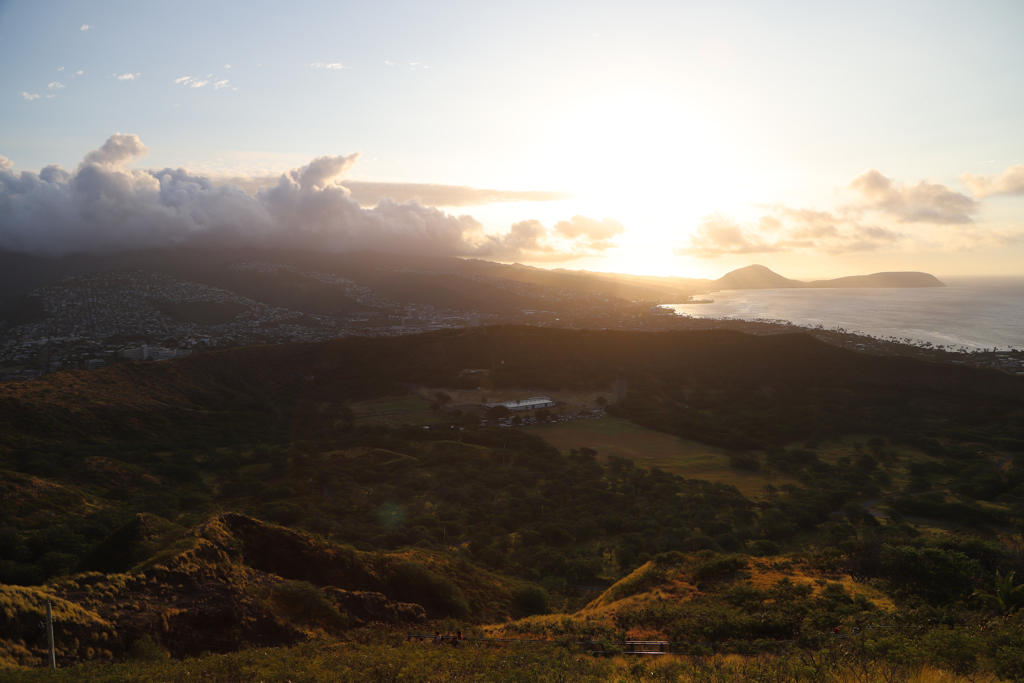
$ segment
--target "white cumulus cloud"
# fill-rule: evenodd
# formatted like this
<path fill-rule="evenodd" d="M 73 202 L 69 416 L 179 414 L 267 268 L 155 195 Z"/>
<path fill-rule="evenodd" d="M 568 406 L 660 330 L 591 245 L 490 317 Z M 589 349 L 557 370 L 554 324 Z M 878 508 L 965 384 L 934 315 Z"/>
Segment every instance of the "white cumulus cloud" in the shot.
<path fill-rule="evenodd" d="M 59 82 L 55 81 L 50 83 L 47 87 L 52 90 L 55 89 L 61 89 L 65 87 L 67 87 Z"/>
<path fill-rule="evenodd" d="M 941 184 L 922 181 L 912 185 L 894 182 L 875 169 L 871 169 L 853 180 L 850 187 L 859 193 L 859 205 L 864 208 L 878 211 L 901 223 L 966 224 L 973 222 L 972 214 L 977 211 L 977 203 L 973 199 Z"/>
<path fill-rule="evenodd" d="M 315 68 L 337 70 L 349 68 L 338 62 L 332 63 L 327 63 L 317 62 L 309 65 L 310 67 Z"/>
<path fill-rule="evenodd" d="M 87 31 L 93 28 L 92 26 L 87 24 L 83 24 L 80 29 L 82 32 Z"/>
<path fill-rule="evenodd" d="M 115 73 L 114 76 L 117 80 L 122 81 L 129 81 L 134 80 L 142 74 L 135 73 L 137 74 L 127 73 L 119 75 Z"/>

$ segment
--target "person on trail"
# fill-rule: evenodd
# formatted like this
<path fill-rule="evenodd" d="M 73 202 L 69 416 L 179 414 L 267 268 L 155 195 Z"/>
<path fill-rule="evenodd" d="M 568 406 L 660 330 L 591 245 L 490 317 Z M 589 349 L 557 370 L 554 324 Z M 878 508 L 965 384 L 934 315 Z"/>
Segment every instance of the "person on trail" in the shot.
<path fill-rule="evenodd" d="M 440 645 L 443 643 L 443 639 L 439 631 L 435 631 L 433 642 L 434 645 Z"/>
<path fill-rule="evenodd" d="M 464 637 L 459 629 L 453 641 L 453 647 L 458 647 L 464 641 Z"/>

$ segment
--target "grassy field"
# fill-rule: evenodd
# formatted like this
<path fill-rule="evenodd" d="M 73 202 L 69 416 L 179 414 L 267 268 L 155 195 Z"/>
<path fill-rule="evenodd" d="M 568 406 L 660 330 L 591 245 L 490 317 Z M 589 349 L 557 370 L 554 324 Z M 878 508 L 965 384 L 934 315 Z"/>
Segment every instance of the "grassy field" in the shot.
<path fill-rule="evenodd" d="M 575 412 L 582 408 L 593 409 L 598 406 L 596 399 L 601 396 L 610 402 L 614 396 L 614 391 L 563 391 L 549 392 L 533 389 L 482 389 L 466 390 L 434 387 L 430 388 L 425 387 L 417 390 L 417 394 L 432 399 L 440 391 L 452 397 L 451 405 L 473 405 L 521 400 L 544 395 L 560 403 L 552 412 Z"/>
<path fill-rule="evenodd" d="M 732 468 L 723 450 L 642 427 L 624 419 L 607 417 L 600 419 L 583 419 L 528 427 L 523 430 L 538 435 L 564 452 L 574 448 L 588 447 L 597 450 L 601 456 L 614 456 L 633 460 L 637 466 L 646 468 L 659 467 L 666 471 L 690 478 L 696 478 L 732 484 L 748 497 L 759 498 L 765 495 L 764 486 L 796 482 L 786 475 L 743 471 Z"/>
<path fill-rule="evenodd" d="M 413 394 L 402 397 L 391 397 L 354 403 L 350 405 L 358 424 L 395 427 L 405 424 L 434 424 L 443 422 L 444 418 L 430 409 L 431 402 L 418 395 Z"/>

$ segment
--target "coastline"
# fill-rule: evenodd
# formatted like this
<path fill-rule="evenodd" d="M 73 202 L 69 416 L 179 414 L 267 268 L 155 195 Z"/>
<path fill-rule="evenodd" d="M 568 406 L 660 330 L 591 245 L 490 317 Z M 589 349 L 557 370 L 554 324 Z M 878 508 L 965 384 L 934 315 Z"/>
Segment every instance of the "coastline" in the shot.
<path fill-rule="evenodd" d="M 897 339 L 904 343 L 920 344 L 951 351 L 976 351 L 994 349 L 1024 348 L 1024 278 L 950 278 L 947 288 L 797 288 L 717 291 L 713 304 L 677 303 L 664 306 L 688 317 L 711 319 L 782 322 L 809 329 L 829 329 L 847 331 L 877 339 Z"/>

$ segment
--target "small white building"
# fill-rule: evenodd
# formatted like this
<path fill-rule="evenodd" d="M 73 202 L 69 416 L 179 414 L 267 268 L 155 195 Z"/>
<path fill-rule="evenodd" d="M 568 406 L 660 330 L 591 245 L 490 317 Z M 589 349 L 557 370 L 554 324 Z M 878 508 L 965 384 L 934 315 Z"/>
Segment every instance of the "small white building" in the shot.
<path fill-rule="evenodd" d="M 545 408 L 552 408 L 556 406 L 556 402 L 547 397 L 534 397 L 517 401 L 511 401 L 499 403 L 482 404 L 484 408 L 488 409 L 499 406 L 503 406 L 507 408 L 511 411 L 534 410 Z"/>

